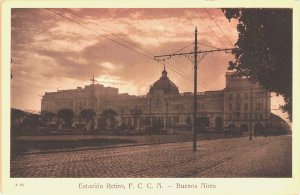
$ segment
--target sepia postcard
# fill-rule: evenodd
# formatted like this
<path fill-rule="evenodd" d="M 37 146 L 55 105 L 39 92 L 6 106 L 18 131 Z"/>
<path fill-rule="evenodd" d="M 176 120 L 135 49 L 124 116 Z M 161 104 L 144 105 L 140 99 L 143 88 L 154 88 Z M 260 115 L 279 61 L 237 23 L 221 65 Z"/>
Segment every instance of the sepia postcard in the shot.
<path fill-rule="evenodd" d="M 299 2 L 286 0 L 237 2 L 220 0 L 147 2 L 137 1 L 19 1 L 2 1 L 1 14 L 1 170 L 0 190 L 5 194 L 162 194 L 284 194 L 291 195 L 300 193 L 299 120 L 299 88 L 299 33 Z"/>

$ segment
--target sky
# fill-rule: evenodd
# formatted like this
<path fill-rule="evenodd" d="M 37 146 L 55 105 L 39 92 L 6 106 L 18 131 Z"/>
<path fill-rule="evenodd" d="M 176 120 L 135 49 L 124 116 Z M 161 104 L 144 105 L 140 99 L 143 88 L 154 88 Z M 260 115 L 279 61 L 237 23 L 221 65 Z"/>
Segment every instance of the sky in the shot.
<path fill-rule="evenodd" d="M 236 29 L 237 20 L 228 21 L 220 9 L 107 9 L 42 9 L 14 8 L 11 12 L 11 50 L 13 79 L 11 81 L 11 107 L 25 110 L 40 111 L 41 107 L 41 99 L 45 92 L 52 92 L 64 89 L 71 89 L 90 84 L 93 74 L 100 85 L 118 87 L 120 93 L 128 93 L 134 95 L 147 95 L 150 85 L 160 78 L 163 67 L 163 62 L 158 62 L 152 58 L 157 55 L 171 54 L 177 52 L 193 52 L 194 33 L 196 25 L 198 30 L 198 43 L 199 50 L 209 50 L 217 48 L 232 48 L 238 37 L 238 33 Z M 219 90 L 225 88 L 225 75 L 229 61 L 234 59 L 232 53 L 220 52 L 215 52 L 207 55 L 200 61 L 198 69 L 198 91 Z M 193 92 L 193 63 L 185 56 L 175 56 L 165 61 L 169 77 L 178 87 L 180 92 Z M 272 111 L 285 119 L 287 115 L 276 109 L 283 104 L 282 98 L 272 94 Z"/>

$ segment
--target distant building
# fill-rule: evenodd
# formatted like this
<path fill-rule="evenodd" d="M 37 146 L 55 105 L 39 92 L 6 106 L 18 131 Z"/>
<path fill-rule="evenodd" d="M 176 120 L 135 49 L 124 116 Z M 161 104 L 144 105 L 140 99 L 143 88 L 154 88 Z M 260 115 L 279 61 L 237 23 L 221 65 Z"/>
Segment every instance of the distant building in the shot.
<path fill-rule="evenodd" d="M 193 93 L 189 92 L 183 93 L 179 93 L 178 87 L 171 81 L 167 75 L 167 71 L 163 70 L 162 75 L 150 88 L 148 94 L 144 96 L 137 96 L 126 94 L 119 94 L 117 88 L 109 87 L 105 87 L 100 84 L 92 84 L 81 88 L 66 90 L 59 90 L 56 92 L 46 92 L 42 99 L 41 110 L 55 113 L 64 108 L 69 108 L 77 115 L 84 109 L 92 109 L 96 112 L 95 121 L 95 129 L 103 129 L 103 119 L 101 114 L 106 110 L 112 110 L 116 112 L 116 125 L 121 126 L 126 129 L 134 129 L 142 131 L 148 128 L 155 130 L 170 130 L 182 127 L 185 128 L 191 128 L 193 122 Z M 270 104 L 271 96 L 269 92 L 258 84 L 250 82 L 249 79 L 235 76 L 235 73 L 226 73 L 226 86 L 223 90 L 213 91 L 209 91 L 198 93 L 198 109 L 197 123 L 207 130 L 214 131 L 221 131 L 225 128 L 237 127 L 244 131 L 248 131 L 250 126 L 251 116 L 253 129 L 258 129 L 267 125 L 270 121 Z"/>

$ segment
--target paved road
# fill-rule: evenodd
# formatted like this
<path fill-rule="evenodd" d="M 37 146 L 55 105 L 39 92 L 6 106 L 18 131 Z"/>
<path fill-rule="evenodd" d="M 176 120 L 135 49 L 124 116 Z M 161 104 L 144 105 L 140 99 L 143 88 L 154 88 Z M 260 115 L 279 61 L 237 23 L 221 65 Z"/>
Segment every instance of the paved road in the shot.
<path fill-rule="evenodd" d="M 190 142 L 154 145 L 146 146 L 138 146 L 117 148 L 64 152 L 41 154 L 35 154 L 20 156 L 13 159 L 11 163 L 11 177 L 118 177 L 291 177 L 292 173 L 292 137 L 288 136 L 280 136 L 276 137 L 257 137 L 250 141 L 246 137 L 240 138 L 209 140 L 198 142 L 199 151 L 192 152 L 192 146 Z"/>

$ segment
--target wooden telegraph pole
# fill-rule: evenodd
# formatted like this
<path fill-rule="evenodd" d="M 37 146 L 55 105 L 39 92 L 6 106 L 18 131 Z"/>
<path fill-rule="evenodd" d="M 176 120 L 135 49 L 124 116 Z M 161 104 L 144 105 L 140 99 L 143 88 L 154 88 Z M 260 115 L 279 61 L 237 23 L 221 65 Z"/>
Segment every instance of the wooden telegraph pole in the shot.
<path fill-rule="evenodd" d="M 195 39 L 194 56 L 194 104 L 193 123 L 192 134 L 193 132 L 193 151 L 196 151 L 197 132 L 196 126 L 197 116 L 197 64 L 197 56 L 198 52 L 197 43 L 197 28 L 196 26 L 195 33 Z"/>

